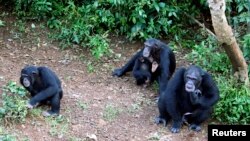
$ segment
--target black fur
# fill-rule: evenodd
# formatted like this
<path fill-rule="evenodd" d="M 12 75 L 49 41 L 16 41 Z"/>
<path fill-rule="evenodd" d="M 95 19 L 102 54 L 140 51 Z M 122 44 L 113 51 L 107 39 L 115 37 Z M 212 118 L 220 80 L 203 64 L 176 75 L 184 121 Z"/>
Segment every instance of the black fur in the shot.
<path fill-rule="evenodd" d="M 143 52 L 146 47 L 148 47 L 146 45 L 148 42 L 151 46 L 152 45 L 150 49 L 150 57 L 159 64 L 159 65 L 155 72 L 150 71 L 151 77 L 151 81 L 157 80 L 160 86 L 160 92 L 161 92 L 166 88 L 168 81 L 172 75 L 175 70 L 176 66 L 176 62 L 174 53 L 173 52 L 169 47 L 168 45 L 156 39 L 149 39 L 144 42 L 145 46 L 138 52 L 122 67 L 114 70 L 112 74 L 113 76 L 117 76 L 119 77 L 123 76 L 126 72 L 138 70 L 139 69 L 135 69 L 139 67 L 137 62 L 140 57 L 144 57 L 146 59 L 150 60 L 150 58 L 146 57 L 143 56 Z M 133 74 L 138 74 L 133 76 L 139 76 L 140 72 L 133 72 Z M 150 67 L 148 68 L 151 68 L 152 64 L 152 62 L 150 62 Z M 136 77 L 137 81 L 140 80 Z M 143 76 L 143 71 L 141 73 Z"/>
<path fill-rule="evenodd" d="M 60 111 L 60 100 L 62 99 L 63 95 L 62 87 L 61 86 L 61 82 L 57 76 L 53 71 L 46 67 L 26 66 L 21 71 L 20 83 L 29 91 L 31 95 L 31 99 L 29 100 L 29 104 L 33 106 L 43 103 L 50 103 L 51 105 L 51 110 L 48 111 L 49 114 L 56 114 L 58 115 Z M 29 87 L 25 87 L 23 83 L 24 78 L 27 78 L 31 83 Z"/>
<path fill-rule="evenodd" d="M 200 67 L 192 66 L 187 69 L 183 68 L 178 69 L 173 76 L 169 81 L 167 88 L 164 92 L 160 97 L 158 102 L 158 106 L 160 115 L 155 120 L 156 124 L 162 123 L 166 124 L 172 118 L 173 122 L 171 129 L 172 132 L 175 133 L 179 132 L 182 124 L 187 121 L 189 123 L 192 130 L 198 131 L 201 129 L 199 125 L 204 121 L 210 117 L 212 110 L 213 105 L 215 105 L 219 99 L 219 91 L 217 86 L 210 75 L 210 74 L 204 71 Z M 201 75 L 202 79 L 199 86 L 196 86 L 196 90 L 191 93 L 186 92 L 185 87 L 185 79 L 187 70 L 189 70 L 189 73 L 194 70 L 198 70 L 203 73 L 198 73 Z M 198 80 L 197 78 L 193 80 Z M 194 100 L 190 100 L 193 98 Z"/>
<path fill-rule="evenodd" d="M 150 61 L 143 57 L 139 57 L 141 58 L 136 59 L 135 64 L 133 68 L 133 75 L 136 80 L 137 85 L 141 85 L 147 83 L 149 83 L 153 81 L 152 78 L 152 74 L 151 70 L 152 66 L 151 67 L 152 63 Z"/>

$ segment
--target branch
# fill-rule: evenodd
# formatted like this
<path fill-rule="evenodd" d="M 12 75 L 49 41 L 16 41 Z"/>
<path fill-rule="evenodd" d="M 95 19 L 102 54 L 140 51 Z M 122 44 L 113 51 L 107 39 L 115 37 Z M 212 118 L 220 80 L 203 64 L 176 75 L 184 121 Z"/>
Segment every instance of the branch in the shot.
<path fill-rule="evenodd" d="M 184 13 L 185 15 L 190 18 L 200 26 L 205 29 L 208 33 L 215 37 L 217 36 L 212 32 L 212 31 L 205 27 L 206 26 L 202 23 L 201 23 L 193 17 L 189 15 L 185 12 Z"/>

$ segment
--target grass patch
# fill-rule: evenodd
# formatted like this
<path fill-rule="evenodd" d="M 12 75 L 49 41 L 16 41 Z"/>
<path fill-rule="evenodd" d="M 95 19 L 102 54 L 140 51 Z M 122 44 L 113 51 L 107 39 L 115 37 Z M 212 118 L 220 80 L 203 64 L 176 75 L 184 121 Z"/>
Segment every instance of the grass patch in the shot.
<path fill-rule="evenodd" d="M 69 120 L 64 117 L 65 116 L 60 115 L 56 117 L 50 117 L 46 118 L 46 122 L 50 127 L 49 132 L 51 136 L 57 136 L 58 138 L 62 138 L 66 135 L 64 134 L 67 134 L 69 127 Z"/>
<path fill-rule="evenodd" d="M 115 105 L 110 104 L 106 105 L 106 106 L 104 110 L 103 118 L 108 121 L 112 121 L 115 120 L 122 111 L 123 110 L 119 108 L 114 106 Z"/>

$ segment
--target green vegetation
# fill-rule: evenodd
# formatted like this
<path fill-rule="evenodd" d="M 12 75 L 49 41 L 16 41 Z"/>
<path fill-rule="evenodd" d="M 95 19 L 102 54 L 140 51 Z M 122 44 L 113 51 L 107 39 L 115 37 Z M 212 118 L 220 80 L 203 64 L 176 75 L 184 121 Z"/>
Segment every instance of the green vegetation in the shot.
<path fill-rule="evenodd" d="M 214 111 L 214 117 L 221 122 L 233 124 L 249 124 L 250 120 L 250 88 L 246 86 L 242 85 L 240 85 L 231 78 L 221 77 L 217 77 L 217 80 L 220 91 L 220 100 L 216 106 L 215 110 Z"/>
<path fill-rule="evenodd" d="M 16 141 L 16 137 L 13 135 L 7 133 L 5 129 L 4 131 L 4 129 L 1 125 L 0 128 L 0 140 L 3 141 Z"/>
<path fill-rule="evenodd" d="M 119 109 L 119 108 L 112 105 L 113 104 L 109 104 L 107 105 L 106 106 L 104 110 L 103 117 L 103 118 L 108 121 L 112 121 L 118 117 L 118 116 L 122 111 L 122 109 Z"/>
<path fill-rule="evenodd" d="M 234 124 L 235 123 L 243 124 L 250 123 L 249 113 L 249 87 L 239 85 L 233 79 L 228 77 L 232 74 L 230 62 L 224 52 L 220 47 L 215 38 L 210 35 L 204 29 L 200 29 L 193 20 L 183 13 L 189 14 L 200 22 L 205 24 L 211 31 L 211 19 L 209 15 L 209 9 L 205 0 L 194 1 L 188 0 L 179 1 L 175 0 L 170 1 L 150 0 L 74 0 L 63 1 L 59 0 L 0 0 L 0 4 L 4 5 L 11 8 L 14 14 L 18 15 L 18 19 L 13 26 L 17 27 L 18 33 L 14 32 L 15 38 L 20 38 L 21 34 L 27 32 L 27 27 L 26 22 L 34 21 L 40 22 L 41 27 L 47 26 L 51 32 L 49 36 L 60 42 L 62 48 L 68 48 L 76 44 L 88 49 L 95 58 L 99 59 L 104 56 L 113 53 L 109 46 L 111 35 L 122 35 L 131 40 L 143 40 L 149 37 L 162 38 L 166 39 L 174 45 L 176 51 L 180 51 L 185 48 L 192 51 L 185 57 L 192 62 L 199 65 L 207 71 L 212 73 L 220 89 L 220 95 L 221 99 L 215 109 L 214 118 L 221 122 Z M 226 15 L 230 24 L 233 28 L 239 44 L 248 63 L 250 62 L 250 35 L 246 28 L 250 21 L 249 8 L 247 0 L 236 0 L 234 1 L 228 0 L 227 3 Z M 27 114 L 24 89 L 12 82 L 4 88 L 2 97 L 3 101 L 0 110 L 0 119 L 7 122 L 18 121 L 24 121 Z M 106 105 L 103 117 L 108 120 L 112 120 L 118 116 L 120 110 L 111 105 Z M 96 71 L 93 63 L 89 62 L 87 66 L 88 73 Z M 140 105 L 133 104 L 130 112 L 140 109 Z M 83 110 L 88 106 L 83 103 L 77 103 Z M 0 20 L 0 27 L 6 26 L 6 21 Z M 33 29 L 39 24 L 30 24 L 29 28 Z M 0 16 L 7 16 L 3 12 Z M 52 130 L 50 134 L 55 134 Z M 36 42 L 40 42 L 38 38 Z"/>
<path fill-rule="evenodd" d="M 89 107 L 88 103 L 83 102 L 79 100 L 78 102 L 77 100 L 77 106 L 81 108 L 83 110 L 84 110 L 88 109 L 88 105 Z"/>
<path fill-rule="evenodd" d="M 207 70 L 208 70 L 214 73 L 227 73 L 228 75 L 231 66 L 226 54 L 225 54 L 224 50 L 219 50 L 218 46 L 217 41 L 214 37 L 210 36 L 208 36 L 210 37 L 200 42 L 199 44 L 195 44 L 191 52 L 187 56 L 188 59 L 193 63 L 201 66 Z"/>
<path fill-rule="evenodd" d="M 6 124 L 9 124 L 15 122 L 24 122 L 26 117 L 28 113 L 28 110 L 26 106 L 27 99 L 26 96 L 26 92 L 24 88 L 20 86 L 18 86 L 15 82 L 11 81 L 3 88 L 2 99 L 2 104 L 0 108 L 0 120 Z"/>
<path fill-rule="evenodd" d="M 61 115 L 58 116 L 54 118 L 55 117 L 52 117 L 46 118 L 46 122 L 49 126 L 50 124 L 50 128 L 49 132 L 51 136 L 56 136 L 60 138 L 62 138 L 68 131 L 69 124 L 69 120 L 65 117 Z"/>
<path fill-rule="evenodd" d="M 242 48 L 244 56 L 248 63 L 249 64 L 250 60 L 250 34 L 248 34 L 244 36 L 243 39 L 242 44 Z M 249 65 L 248 66 L 248 72 L 250 75 L 250 65 Z"/>

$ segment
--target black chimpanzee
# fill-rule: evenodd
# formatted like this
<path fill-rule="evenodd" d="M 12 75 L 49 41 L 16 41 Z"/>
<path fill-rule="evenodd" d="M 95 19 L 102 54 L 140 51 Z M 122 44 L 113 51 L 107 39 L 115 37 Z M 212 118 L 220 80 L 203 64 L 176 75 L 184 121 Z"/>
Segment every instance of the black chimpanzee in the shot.
<path fill-rule="evenodd" d="M 199 67 L 192 64 L 189 68 L 181 68 L 177 70 L 173 76 L 169 81 L 167 88 L 160 97 L 158 102 L 158 106 L 160 115 L 154 119 L 157 124 L 164 123 L 164 127 L 170 119 L 173 119 L 173 123 L 171 129 L 172 132 L 175 133 L 179 132 L 181 127 L 182 123 L 187 121 L 190 125 L 189 128 L 196 131 L 200 131 L 201 129 L 200 124 L 204 121 L 209 118 L 212 112 L 212 107 L 216 104 L 219 99 L 219 91 L 217 86 L 213 80 L 209 73 L 206 72 Z"/>
<path fill-rule="evenodd" d="M 176 62 L 174 53 L 173 52 L 169 47 L 168 45 L 157 39 L 152 38 L 148 39 L 144 42 L 144 47 L 138 52 L 122 67 L 113 71 L 113 76 L 117 76 L 120 77 L 125 74 L 125 73 L 130 71 L 137 70 L 139 70 L 135 68 L 140 68 L 141 63 L 135 63 L 139 61 L 142 56 L 144 60 L 150 61 L 149 67 L 151 70 L 150 75 L 151 73 L 151 80 L 157 80 L 160 86 L 160 94 L 166 87 L 169 79 L 172 75 L 175 70 L 176 66 Z M 140 74 L 140 71 L 136 72 L 133 72 L 133 74 Z M 135 77 L 138 83 L 138 81 L 142 82 L 137 78 Z M 141 73 L 143 73 L 142 70 Z M 148 64 L 147 62 L 146 65 Z"/>
<path fill-rule="evenodd" d="M 44 116 L 57 115 L 59 115 L 60 107 L 60 100 L 62 99 L 63 95 L 62 87 L 61 86 L 61 82 L 56 74 L 51 70 L 47 67 L 25 66 L 21 71 L 20 83 L 29 91 L 31 95 L 31 99 L 29 101 L 27 105 L 28 108 L 32 108 L 35 107 L 39 104 L 46 103 L 50 103 L 51 105 L 51 110 L 45 111 L 43 113 Z"/>
<path fill-rule="evenodd" d="M 135 64 L 133 68 L 133 75 L 136 80 L 137 85 L 146 84 L 146 85 L 150 83 L 151 81 L 152 83 L 152 74 L 153 70 L 151 73 L 152 67 L 152 63 L 150 61 L 143 57 L 138 57 L 140 58 L 136 59 Z"/>

